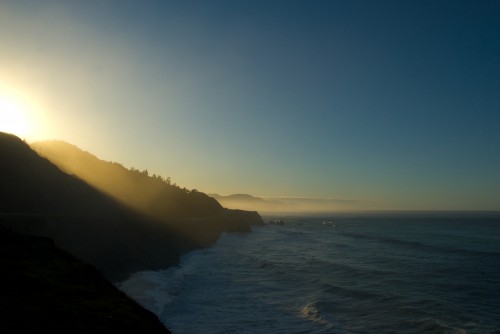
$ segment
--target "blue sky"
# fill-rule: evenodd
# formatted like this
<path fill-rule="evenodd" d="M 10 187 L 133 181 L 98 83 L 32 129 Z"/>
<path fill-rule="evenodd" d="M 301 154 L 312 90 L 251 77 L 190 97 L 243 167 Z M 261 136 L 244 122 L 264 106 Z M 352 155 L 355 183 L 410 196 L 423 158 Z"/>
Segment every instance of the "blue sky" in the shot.
<path fill-rule="evenodd" d="M 496 1 L 93 1 L 0 1 L 0 88 L 16 91 L 37 106 L 30 109 L 38 129 L 27 136 L 29 140 L 53 138 L 67 140 L 105 159 L 170 176 L 179 185 L 222 194 L 243 193 L 265 196 L 299 196 L 358 200 L 361 208 L 416 209 L 500 210 L 500 3 Z"/>

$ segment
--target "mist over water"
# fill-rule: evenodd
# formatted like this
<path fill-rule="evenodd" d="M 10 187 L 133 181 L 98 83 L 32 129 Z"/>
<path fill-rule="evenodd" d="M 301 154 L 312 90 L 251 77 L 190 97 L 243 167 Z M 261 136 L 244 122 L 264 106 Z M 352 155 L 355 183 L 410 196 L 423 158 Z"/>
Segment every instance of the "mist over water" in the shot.
<path fill-rule="evenodd" d="M 496 217 L 475 216 L 465 217 L 445 217 L 390 216 L 380 217 L 331 216 L 315 217 L 288 217 L 284 226 L 270 225 L 257 228 L 251 234 L 225 234 L 214 247 L 192 252 L 183 257 L 180 266 L 161 271 L 137 273 L 122 284 L 122 289 L 156 314 L 175 333 L 458 333 L 496 333 L 500 327 L 498 308 L 500 302 L 500 219 Z"/>

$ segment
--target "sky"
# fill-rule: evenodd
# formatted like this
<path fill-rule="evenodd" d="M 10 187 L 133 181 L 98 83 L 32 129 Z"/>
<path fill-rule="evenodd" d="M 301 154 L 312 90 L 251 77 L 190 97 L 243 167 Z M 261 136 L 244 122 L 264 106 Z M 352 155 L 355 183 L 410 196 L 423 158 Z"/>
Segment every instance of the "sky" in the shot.
<path fill-rule="evenodd" d="M 300 197 L 345 200 L 357 203 L 363 209 L 429 210 L 500 210 L 500 1 L 272 1 L 160 1 L 96 0 L 88 1 L 0 0 L 0 118 L 0 131 L 15 131 L 28 141 L 63 139 L 104 159 L 167 176 L 181 186 L 219 194 L 247 193 L 258 196 Z"/>

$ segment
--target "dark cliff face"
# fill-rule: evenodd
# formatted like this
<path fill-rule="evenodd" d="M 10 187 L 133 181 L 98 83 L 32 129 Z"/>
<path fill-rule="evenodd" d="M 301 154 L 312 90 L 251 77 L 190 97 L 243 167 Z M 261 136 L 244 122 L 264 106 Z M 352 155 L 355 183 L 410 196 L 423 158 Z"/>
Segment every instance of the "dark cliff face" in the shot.
<path fill-rule="evenodd" d="M 107 197 L 80 180 L 64 173 L 47 160 L 41 158 L 17 137 L 0 132 L 0 212 L 12 212 L 17 213 L 98 216 L 111 216 L 130 215 L 131 211 L 127 211 L 125 207 Z"/>
<path fill-rule="evenodd" d="M 31 150 L 29 146 L 14 136 L 0 133 L 0 155 L 2 162 L 0 166 L 0 226 L 5 226 L 24 233 L 52 237 L 57 245 L 98 268 L 110 279 L 115 280 L 124 279 L 129 273 L 140 270 L 164 268 L 176 263 L 181 253 L 195 248 L 209 246 L 217 240 L 221 232 L 249 232 L 252 224 L 261 224 L 262 220 L 258 214 L 222 208 L 215 200 L 200 192 L 182 190 L 151 179 L 145 175 L 132 174 L 129 184 L 139 183 L 139 188 L 130 188 L 128 195 L 132 196 L 150 182 L 161 190 L 167 191 L 174 188 L 183 193 L 180 211 L 192 209 L 192 213 L 183 215 L 167 214 L 153 218 L 135 210 L 99 191 L 79 178 L 66 174 L 57 167 Z M 169 197 L 157 196 L 158 212 L 176 206 L 177 201 L 169 202 Z"/>
<path fill-rule="evenodd" d="M 252 224 L 263 224 L 261 217 L 256 213 L 225 209 L 213 198 L 199 191 L 182 188 L 159 176 L 135 169 L 127 169 L 118 163 L 103 161 L 73 145 L 60 141 L 47 141 L 30 144 L 32 148 L 66 172 L 77 176 L 97 189 L 145 215 L 159 221 L 175 230 L 184 241 L 178 244 L 179 249 L 186 250 L 209 245 L 215 242 L 222 231 L 231 232 L 249 232 Z"/>
<path fill-rule="evenodd" d="M 118 279 L 126 277 L 130 272 L 148 268 L 155 269 L 169 266 L 178 260 L 179 252 L 172 245 L 172 241 L 182 242 L 181 235 L 164 224 L 159 224 L 135 212 L 98 191 L 82 181 L 64 173 L 48 161 L 40 157 L 15 136 L 0 133 L 0 155 L 2 163 L 0 165 L 0 225 L 27 234 L 52 237 L 57 245 L 98 268 L 110 279 Z"/>
<path fill-rule="evenodd" d="M 252 224 L 264 224 L 258 213 L 224 209 L 215 199 L 199 192 L 186 190 L 135 172 L 128 184 L 139 183 L 137 187 L 128 188 L 127 196 L 134 197 L 133 193 L 140 193 L 141 187 L 159 190 L 159 196 L 147 204 L 156 207 L 154 214 L 146 215 L 136 207 L 130 207 L 96 188 L 80 178 L 66 173 L 36 153 L 25 143 L 13 135 L 0 133 L 0 266 L 4 272 L 0 277 L 0 327 L 16 332 L 36 332 L 40 328 L 54 332 L 86 333 L 91 332 L 147 333 L 166 332 L 156 318 L 129 300 L 101 277 L 100 272 L 110 281 L 121 281 L 134 271 L 160 269 L 176 264 L 182 252 L 214 243 L 222 232 L 249 232 Z M 57 246 L 96 267 L 99 271 L 57 248 Z M 19 236 L 18 233 L 29 234 L 33 237 Z"/>
<path fill-rule="evenodd" d="M 141 307 L 103 278 L 95 268 L 82 262 L 71 255 L 55 247 L 51 239 L 41 237 L 25 236 L 0 228 L 0 267 L 2 271 L 0 278 L 0 331 L 4 333 L 33 333 L 37 332 L 70 333 L 170 333 L 161 323 L 155 315 Z"/>
<path fill-rule="evenodd" d="M 179 226 L 178 231 L 183 235 L 189 235 L 188 242 L 184 244 L 183 249 L 187 250 L 200 247 L 206 247 L 211 245 L 217 241 L 221 233 L 221 232 L 238 233 L 245 233 L 253 231 L 251 226 L 264 225 L 264 222 L 257 212 L 225 209 L 223 214 L 216 216 L 187 220 L 183 220 Z"/>

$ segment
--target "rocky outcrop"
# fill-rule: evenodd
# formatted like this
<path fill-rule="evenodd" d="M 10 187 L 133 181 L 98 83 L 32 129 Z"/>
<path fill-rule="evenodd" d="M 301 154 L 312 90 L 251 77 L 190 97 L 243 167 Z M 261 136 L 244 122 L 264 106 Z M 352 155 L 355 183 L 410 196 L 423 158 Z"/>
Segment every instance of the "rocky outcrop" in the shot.
<path fill-rule="evenodd" d="M 184 237 L 184 245 L 179 245 L 182 249 L 187 250 L 195 248 L 210 246 L 218 240 L 222 232 L 235 233 L 243 233 L 250 232 L 254 226 L 264 225 L 264 222 L 259 214 L 256 212 L 237 210 L 224 209 L 223 213 L 219 215 L 208 217 L 188 219 L 174 222 L 173 226 L 176 226 L 176 230 Z"/>

